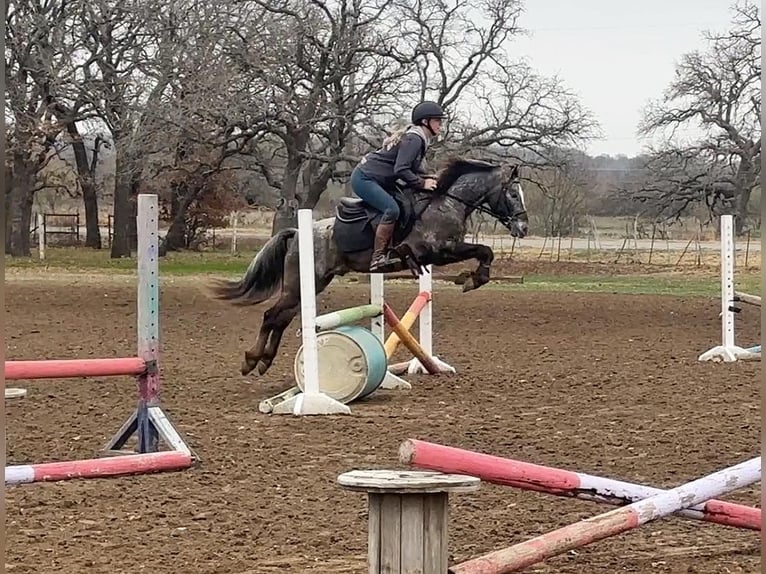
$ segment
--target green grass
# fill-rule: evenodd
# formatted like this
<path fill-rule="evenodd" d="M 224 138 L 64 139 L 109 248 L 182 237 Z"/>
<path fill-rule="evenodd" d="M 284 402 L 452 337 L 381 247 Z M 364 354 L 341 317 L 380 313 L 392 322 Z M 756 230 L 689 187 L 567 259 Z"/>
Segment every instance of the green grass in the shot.
<path fill-rule="evenodd" d="M 629 294 L 654 294 L 684 296 L 715 296 L 719 294 L 720 282 L 715 270 L 706 275 L 677 272 L 643 274 L 605 275 L 525 275 L 523 284 L 491 284 L 483 288 L 518 291 L 591 292 Z M 49 250 L 45 262 L 41 262 L 36 259 L 16 259 L 5 257 L 6 273 L 12 275 L 14 270 L 33 270 L 78 273 L 134 274 L 136 265 L 135 258 L 112 260 L 107 250 L 95 251 L 84 249 L 68 249 L 58 248 Z M 172 253 L 160 259 L 160 275 L 174 276 L 214 275 L 236 277 L 242 275 L 254 254 L 247 252 L 234 255 L 220 252 L 182 253 Z M 750 293 L 760 294 L 760 274 L 756 272 L 740 273 L 736 277 L 736 289 Z"/>
<path fill-rule="evenodd" d="M 717 296 L 720 292 L 720 281 L 718 277 L 685 276 L 678 274 L 654 274 L 648 275 L 597 276 L 579 275 L 553 276 L 537 275 L 525 276 L 523 285 L 508 285 L 502 284 L 492 285 L 492 288 L 507 290 L 526 291 L 586 292 L 601 293 L 692 296 Z M 738 278 L 737 290 L 753 294 L 760 294 L 760 277 L 756 275 L 744 275 Z"/>
<path fill-rule="evenodd" d="M 53 269 L 63 272 L 81 273 L 90 271 L 131 274 L 136 270 L 136 258 L 110 259 L 108 250 L 69 249 L 59 248 L 46 251 L 46 258 L 43 263 L 36 258 L 28 259 L 15 259 L 6 257 L 5 261 L 6 269 Z M 173 252 L 160 259 L 160 273 L 170 275 L 231 274 L 235 275 L 243 272 L 248 265 L 254 253 L 242 253 L 233 255 L 219 252 Z"/>

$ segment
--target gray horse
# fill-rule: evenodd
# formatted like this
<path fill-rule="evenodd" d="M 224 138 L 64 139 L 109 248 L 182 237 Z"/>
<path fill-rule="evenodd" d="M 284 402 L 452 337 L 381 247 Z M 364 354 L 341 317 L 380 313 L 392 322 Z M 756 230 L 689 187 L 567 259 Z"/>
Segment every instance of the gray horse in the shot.
<path fill-rule="evenodd" d="M 490 281 L 490 266 L 495 256 L 489 246 L 464 242 L 468 218 L 475 210 L 487 213 L 503 224 L 514 237 L 524 238 L 528 230 L 528 221 L 518 166 L 501 166 L 474 160 L 452 159 L 440 173 L 435 190 L 405 193 L 396 189 L 394 196 L 402 209 L 394 236 L 390 264 L 382 273 L 411 269 L 415 275 L 428 265 L 442 266 L 474 258 L 479 264 L 475 271 L 464 271 L 463 292 L 476 289 Z M 240 281 L 220 281 L 212 286 L 214 297 L 225 300 L 236 300 L 240 304 L 258 304 L 272 297 L 281 286 L 279 300 L 265 312 L 256 342 L 245 354 L 240 370 L 244 376 L 257 368 L 259 375 L 266 373 L 276 356 L 284 331 L 300 310 L 300 279 L 297 228 L 287 228 L 276 233 L 255 256 Z M 350 272 L 369 273 L 374 233 L 381 214 L 358 199 L 342 198 L 334 217 L 316 221 L 313 227 L 314 241 L 316 294 L 321 293 L 335 277 Z"/>

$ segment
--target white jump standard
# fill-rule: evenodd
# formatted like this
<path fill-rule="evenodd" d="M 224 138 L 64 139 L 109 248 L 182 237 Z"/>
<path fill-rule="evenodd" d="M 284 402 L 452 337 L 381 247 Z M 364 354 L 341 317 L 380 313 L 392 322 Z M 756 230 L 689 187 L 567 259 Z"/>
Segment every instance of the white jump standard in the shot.
<path fill-rule="evenodd" d="M 745 349 L 735 344 L 734 323 L 735 314 L 732 306 L 737 298 L 741 298 L 741 294 L 735 294 L 734 276 L 735 260 L 733 215 L 722 215 L 720 219 L 721 227 L 720 233 L 721 255 L 721 309 L 722 331 L 722 343 L 701 354 L 698 359 L 699 361 L 734 362 L 740 359 L 752 359 L 756 353 L 760 353 L 760 348 L 753 348 Z"/>

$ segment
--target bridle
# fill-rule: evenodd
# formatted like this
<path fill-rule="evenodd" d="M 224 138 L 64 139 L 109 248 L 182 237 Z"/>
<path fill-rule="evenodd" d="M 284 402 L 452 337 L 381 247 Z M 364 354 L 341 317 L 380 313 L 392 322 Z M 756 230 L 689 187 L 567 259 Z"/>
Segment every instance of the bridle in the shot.
<path fill-rule="evenodd" d="M 443 197 L 448 197 L 464 205 L 472 210 L 478 211 L 487 214 L 496 219 L 506 226 L 510 226 L 514 220 L 527 213 L 526 209 L 524 207 L 515 209 L 510 215 L 501 215 L 497 210 L 497 206 L 493 207 L 490 203 L 489 207 L 485 207 L 484 203 L 488 203 L 486 196 L 480 203 L 473 203 L 465 200 L 452 194 L 448 191 L 439 194 Z M 499 197 L 496 201 L 499 202 Z"/>
<path fill-rule="evenodd" d="M 498 220 L 506 227 L 510 227 L 515 219 L 519 218 L 528 212 L 525 208 L 516 209 L 510 214 L 505 216 L 500 214 L 497 207 L 493 207 L 490 203 L 488 207 L 483 204 L 488 203 L 488 199 L 485 195 L 479 203 L 474 203 L 452 194 L 448 191 L 438 192 L 438 197 L 447 197 L 456 201 L 474 211 L 478 211 L 486 214 Z M 415 219 L 419 220 L 425 210 L 431 202 L 434 197 L 432 192 L 422 192 L 416 192 L 425 195 L 429 198 L 429 201 L 423 201 L 419 209 L 415 208 Z M 396 182 L 394 186 L 400 193 L 404 193 L 405 187 Z M 500 201 L 499 196 L 495 202 Z"/>

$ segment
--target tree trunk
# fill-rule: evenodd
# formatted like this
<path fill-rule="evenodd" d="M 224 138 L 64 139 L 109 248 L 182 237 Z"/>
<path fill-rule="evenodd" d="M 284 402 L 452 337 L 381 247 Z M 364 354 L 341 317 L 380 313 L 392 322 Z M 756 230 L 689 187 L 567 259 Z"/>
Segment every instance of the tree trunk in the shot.
<path fill-rule="evenodd" d="M 281 199 L 274 216 L 272 228 L 272 236 L 284 229 L 290 227 L 297 227 L 297 210 L 299 205 L 299 201 L 297 195 L 298 182 L 302 165 L 302 161 L 295 155 L 288 153 L 288 160 L 285 168 L 282 186 L 280 191 Z"/>
<path fill-rule="evenodd" d="M 746 161 L 741 161 L 736 176 L 734 206 L 734 217 L 735 233 L 737 237 L 743 235 L 747 221 L 748 213 L 748 206 L 756 177 L 753 173 L 752 164 Z"/>
<path fill-rule="evenodd" d="M 10 192 L 6 198 L 6 222 L 5 253 L 15 257 L 29 257 L 31 253 L 30 237 L 36 169 L 32 166 L 23 154 L 15 153 L 13 158 L 14 164 L 12 185 Z"/>
<path fill-rule="evenodd" d="M 131 227 L 130 222 L 132 211 L 130 202 L 132 178 L 130 172 L 129 160 L 124 150 L 127 143 L 120 142 L 119 138 L 115 138 L 116 158 L 115 180 L 113 214 L 113 237 L 110 256 L 112 258 L 131 257 L 130 234 Z"/>
<path fill-rule="evenodd" d="M 748 186 L 740 191 L 737 195 L 735 202 L 735 231 L 736 235 L 740 236 L 744 234 L 748 216 L 748 205 L 750 198 L 752 189 Z"/>
<path fill-rule="evenodd" d="M 335 162 L 326 163 L 320 170 L 318 162 L 312 160 L 303 171 L 303 197 L 300 206 L 301 208 L 314 209 L 322 195 L 326 190 L 336 166 Z"/>
<path fill-rule="evenodd" d="M 132 163 L 134 173 L 131 177 L 129 191 L 129 205 L 130 215 L 128 221 L 128 243 L 131 250 L 137 249 L 137 209 L 138 197 L 141 181 L 140 177 L 141 170 L 136 163 Z"/>
<path fill-rule="evenodd" d="M 187 247 L 187 241 L 186 217 L 188 209 L 192 203 L 197 197 L 201 190 L 198 186 L 190 187 L 184 183 L 174 191 L 171 209 L 171 224 L 163 242 L 163 252 L 180 250 Z"/>
<path fill-rule="evenodd" d="M 84 143 L 75 123 L 71 122 L 67 126 L 67 130 L 72 139 L 72 143 L 80 184 L 82 190 L 85 213 L 86 233 L 85 246 L 100 250 L 102 246 L 98 217 L 98 201 L 94 175 L 90 165 Z M 97 148 L 94 152 L 94 158 L 93 167 L 96 163 L 95 157 L 97 153 Z"/>

